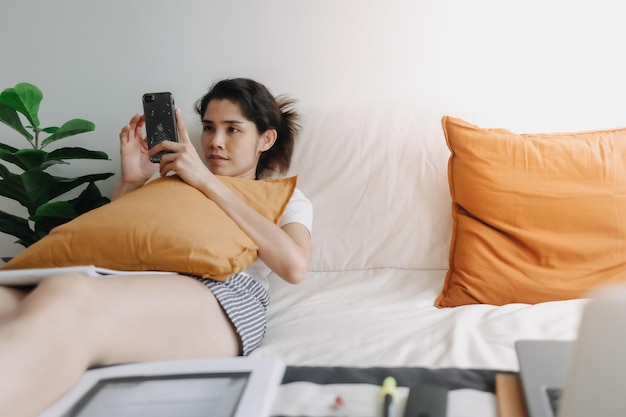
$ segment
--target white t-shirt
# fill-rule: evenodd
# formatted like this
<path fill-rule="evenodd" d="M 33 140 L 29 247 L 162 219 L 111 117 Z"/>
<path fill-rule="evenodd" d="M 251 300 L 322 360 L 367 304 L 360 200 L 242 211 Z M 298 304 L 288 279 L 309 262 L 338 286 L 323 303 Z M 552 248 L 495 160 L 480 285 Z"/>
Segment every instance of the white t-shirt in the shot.
<path fill-rule="evenodd" d="M 313 212 L 312 205 L 310 202 L 299 189 L 295 189 L 288 203 L 282 216 L 279 221 L 278 226 L 281 227 L 289 223 L 299 223 L 303 225 L 312 233 Z M 268 277 L 272 271 L 261 259 L 257 259 L 254 263 L 240 273 L 253 277 L 266 288 L 264 289 L 269 289 L 269 284 Z"/>

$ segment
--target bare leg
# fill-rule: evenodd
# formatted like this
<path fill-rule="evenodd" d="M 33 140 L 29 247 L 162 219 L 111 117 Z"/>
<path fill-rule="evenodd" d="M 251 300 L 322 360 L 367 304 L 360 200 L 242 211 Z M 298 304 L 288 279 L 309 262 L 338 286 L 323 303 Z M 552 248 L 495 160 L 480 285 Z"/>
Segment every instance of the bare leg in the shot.
<path fill-rule="evenodd" d="M 213 356 L 237 356 L 240 351 L 240 343 L 229 321 L 210 291 L 194 279 L 182 276 L 133 276 L 96 279 L 73 275 L 66 275 L 46 279 L 26 297 L 11 319 L 5 321 L 0 329 L 0 415 L 19 417 L 35 416 L 71 387 L 89 366 L 119 363 Z"/>
<path fill-rule="evenodd" d="M 22 300 L 28 292 L 28 290 L 24 288 L 18 287 L 14 287 L 0 286 L 0 322 L 4 316 L 5 317 L 15 312 L 15 311 Z"/>

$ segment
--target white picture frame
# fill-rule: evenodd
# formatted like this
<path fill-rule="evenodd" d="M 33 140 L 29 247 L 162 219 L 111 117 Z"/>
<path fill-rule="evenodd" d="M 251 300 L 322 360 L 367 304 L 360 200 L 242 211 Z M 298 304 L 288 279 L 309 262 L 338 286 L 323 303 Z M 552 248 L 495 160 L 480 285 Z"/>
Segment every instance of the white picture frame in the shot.
<path fill-rule="evenodd" d="M 282 381 L 286 365 L 278 358 L 261 358 L 235 357 L 179 360 L 118 365 L 92 369 L 87 371 L 74 387 L 38 417 L 90 417 L 105 416 L 128 417 L 151 416 L 155 417 L 174 415 L 178 417 L 209 415 L 217 417 L 269 417 L 278 388 Z"/>

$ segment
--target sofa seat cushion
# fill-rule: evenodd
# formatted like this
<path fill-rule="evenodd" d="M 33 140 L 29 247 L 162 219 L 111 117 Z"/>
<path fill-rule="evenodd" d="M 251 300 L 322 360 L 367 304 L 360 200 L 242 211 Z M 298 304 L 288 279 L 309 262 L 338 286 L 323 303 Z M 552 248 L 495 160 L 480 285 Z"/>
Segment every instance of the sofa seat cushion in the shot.
<path fill-rule="evenodd" d="M 434 306 L 434 301 L 440 290 L 447 269 L 427 270 L 412 270 L 393 268 L 363 270 L 311 272 L 305 280 L 294 287 L 274 275 L 270 275 L 270 293 L 272 301 L 268 310 L 268 327 L 265 339 L 250 356 L 275 356 L 283 358 L 289 365 L 316 366 L 420 366 L 438 368 L 447 367 L 516 370 L 518 365 L 514 345 L 515 341 L 522 338 L 568 340 L 576 337 L 580 314 L 588 299 L 567 300 L 534 305 L 512 304 L 503 306 L 473 305 L 450 309 L 442 309 Z"/>
<path fill-rule="evenodd" d="M 442 291 L 436 301 L 438 307 L 450 307 L 479 303 L 499 305 L 511 303 L 534 303 L 583 297 L 591 288 L 626 279 L 626 129 L 550 134 L 517 134 L 501 129 L 484 129 L 453 117 L 443 117 L 442 123 L 447 143 L 451 151 L 448 170 L 452 207 L 453 228 L 448 270 Z"/>

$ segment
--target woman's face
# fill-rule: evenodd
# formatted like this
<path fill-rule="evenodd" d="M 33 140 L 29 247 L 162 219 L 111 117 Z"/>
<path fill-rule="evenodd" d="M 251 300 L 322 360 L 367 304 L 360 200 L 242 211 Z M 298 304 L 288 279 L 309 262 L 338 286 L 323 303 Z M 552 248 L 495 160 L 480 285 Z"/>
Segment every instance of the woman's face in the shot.
<path fill-rule="evenodd" d="M 255 179 L 256 169 L 259 158 L 262 151 L 269 149 L 273 142 L 267 147 L 266 134 L 258 134 L 256 126 L 253 122 L 245 118 L 238 104 L 226 99 L 214 99 L 209 102 L 202 120 L 202 127 L 201 144 L 206 163 L 211 172 L 216 175 Z"/>

